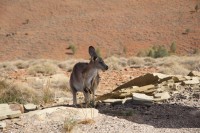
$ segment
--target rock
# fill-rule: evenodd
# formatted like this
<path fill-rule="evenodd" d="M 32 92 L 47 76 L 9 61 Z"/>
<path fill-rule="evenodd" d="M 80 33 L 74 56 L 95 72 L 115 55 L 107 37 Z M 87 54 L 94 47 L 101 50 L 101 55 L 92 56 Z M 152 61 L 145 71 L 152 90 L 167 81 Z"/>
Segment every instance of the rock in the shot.
<path fill-rule="evenodd" d="M 149 96 L 145 94 L 139 93 L 133 93 L 132 92 L 133 100 L 142 101 L 153 101 L 153 96 Z"/>
<path fill-rule="evenodd" d="M 190 76 L 196 76 L 200 77 L 200 72 L 198 71 L 192 71 L 187 75 Z"/>
<path fill-rule="evenodd" d="M 48 108 L 41 110 L 37 110 L 29 112 L 24 114 L 24 117 L 31 118 L 35 118 L 33 119 L 41 122 L 42 121 L 63 121 L 67 118 L 72 118 L 76 120 L 92 119 L 98 116 L 98 110 L 93 108 L 79 108 L 67 107 L 61 106 L 59 107 L 54 107 Z"/>
<path fill-rule="evenodd" d="M 116 105 L 123 104 L 129 101 L 130 99 L 132 102 L 132 98 L 126 98 L 122 99 L 107 99 L 102 101 L 102 103 L 106 103 L 104 104 L 110 103 L 107 105 L 111 104 L 109 105 Z"/>
<path fill-rule="evenodd" d="M 197 77 L 192 77 L 192 80 L 183 81 L 183 84 L 186 85 L 190 85 L 199 84 L 199 78 Z"/>
<path fill-rule="evenodd" d="M 155 97 L 154 101 L 161 101 L 169 99 L 171 97 L 168 92 L 164 92 L 162 93 L 157 93 L 153 96 Z"/>
<path fill-rule="evenodd" d="M 20 117 L 21 115 L 21 111 L 17 110 L 19 111 L 16 111 L 6 112 L 7 117 L 11 119 L 14 118 Z"/>
<path fill-rule="evenodd" d="M 155 91 L 156 89 L 154 85 L 145 85 L 147 86 L 137 87 L 132 87 L 123 89 L 116 91 L 114 91 L 110 93 L 108 93 L 104 95 L 100 96 L 96 98 L 97 102 L 99 100 L 103 101 L 101 100 L 110 99 L 123 99 L 128 97 L 132 97 L 132 93 L 136 92 L 137 93 L 146 93 L 144 94 L 149 93 L 151 93 Z"/>
<path fill-rule="evenodd" d="M 149 73 L 144 75 L 131 80 L 128 82 L 116 88 L 114 91 L 117 91 L 124 88 L 128 88 L 132 86 L 139 86 L 139 87 L 148 85 L 153 84 L 160 83 L 164 81 L 166 81 L 172 78 L 172 76 L 165 75 L 160 73 L 155 73 L 151 74 Z"/>
<path fill-rule="evenodd" d="M 24 110 L 27 111 L 32 111 L 37 109 L 37 106 L 33 104 L 29 103 L 30 104 L 25 104 L 24 106 Z"/>
<path fill-rule="evenodd" d="M 0 121 L 0 129 L 2 129 L 6 128 L 6 122 Z"/>
<path fill-rule="evenodd" d="M 174 82 L 181 82 L 186 80 L 184 76 L 178 75 L 173 75 L 172 80 L 173 78 Z"/>
<path fill-rule="evenodd" d="M 0 120 L 2 120 L 8 118 L 14 118 L 22 116 L 21 115 L 21 111 L 19 110 L 15 111 L 11 110 L 9 105 L 7 104 L 0 104 Z"/>
<path fill-rule="evenodd" d="M 22 114 L 23 112 L 24 114 L 24 108 L 22 104 L 9 104 L 10 109 L 14 111 L 20 110 Z"/>

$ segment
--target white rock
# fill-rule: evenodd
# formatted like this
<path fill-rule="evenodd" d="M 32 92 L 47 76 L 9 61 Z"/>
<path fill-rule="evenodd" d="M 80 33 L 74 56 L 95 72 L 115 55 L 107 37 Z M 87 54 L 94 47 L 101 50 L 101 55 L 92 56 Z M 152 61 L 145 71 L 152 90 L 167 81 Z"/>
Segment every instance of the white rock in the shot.
<path fill-rule="evenodd" d="M 28 118 L 33 118 L 39 121 L 63 121 L 67 118 L 72 118 L 76 120 L 79 120 L 90 119 L 94 118 L 98 116 L 98 110 L 93 108 L 79 108 L 67 107 L 59 106 L 61 107 L 56 107 L 48 108 L 41 110 L 32 111 L 23 115 Z"/>
<path fill-rule="evenodd" d="M 24 107 L 25 110 L 28 111 L 32 111 L 37 109 L 37 106 L 33 104 L 29 103 L 30 104 L 25 104 Z"/>
<path fill-rule="evenodd" d="M 149 96 L 145 94 L 139 93 L 132 93 L 133 99 L 133 100 L 146 101 L 153 101 L 153 96 Z"/>
<path fill-rule="evenodd" d="M 183 81 L 183 83 L 187 85 L 198 84 L 200 83 L 199 80 L 200 79 L 196 77 L 192 77 L 192 80 Z"/>
<path fill-rule="evenodd" d="M 6 122 L 0 121 L 0 129 L 2 129 L 6 128 Z"/>

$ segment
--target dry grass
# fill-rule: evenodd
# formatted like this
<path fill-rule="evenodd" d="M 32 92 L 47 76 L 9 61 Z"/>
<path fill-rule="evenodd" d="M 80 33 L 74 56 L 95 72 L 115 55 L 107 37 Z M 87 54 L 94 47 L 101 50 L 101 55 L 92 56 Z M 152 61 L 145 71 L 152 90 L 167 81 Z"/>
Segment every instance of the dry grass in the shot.
<path fill-rule="evenodd" d="M 44 104 L 50 103 L 54 101 L 54 96 L 55 98 L 54 93 L 51 89 L 50 86 L 50 80 L 48 80 L 44 86 L 43 91 L 42 99 L 43 99 Z"/>
<path fill-rule="evenodd" d="M 70 133 L 78 123 L 78 121 L 72 118 L 66 118 L 64 122 L 64 128 L 67 133 Z"/>
<path fill-rule="evenodd" d="M 29 102 L 33 103 L 37 103 L 39 102 L 38 99 L 37 95 L 39 94 L 35 91 L 35 90 L 18 83 L 14 83 L 10 81 L 4 80 L 0 80 L 0 103 L 7 103 L 11 102 L 24 103 L 29 103 Z"/>
<path fill-rule="evenodd" d="M 48 62 L 44 62 L 40 64 L 34 64 L 28 68 L 28 73 L 32 75 L 37 75 L 35 74 L 40 73 L 44 75 L 52 75 L 56 73 L 58 69 L 58 68 L 55 64 Z"/>
<path fill-rule="evenodd" d="M 80 59 L 82 60 L 70 59 L 69 60 L 63 61 L 58 63 L 58 67 L 68 72 L 71 72 L 73 68 L 74 65 L 79 62 L 89 62 L 86 60 L 84 60 Z"/>

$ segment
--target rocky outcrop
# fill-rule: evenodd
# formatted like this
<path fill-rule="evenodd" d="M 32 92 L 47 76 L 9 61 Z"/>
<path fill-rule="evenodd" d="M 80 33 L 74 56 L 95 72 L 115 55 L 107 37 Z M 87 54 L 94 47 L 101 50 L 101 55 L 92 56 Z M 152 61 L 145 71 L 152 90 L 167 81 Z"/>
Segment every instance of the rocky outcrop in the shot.
<path fill-rule="evenodd" d="M 147 74 L 144 75 L 131 80 L 121 85 L 111 92 L 102 96 L 99 96 L 96 100 L 108 104 L 110 100 L 110 103 L 122 103 L 120 104 L 126 103 L 121 101 L 126 101 L 127 97 L 129 99 L 131 98 L 134 103 L 153 102 L 160 102 L 169 99 L 173 94 L 180 93 L 185 87 L 186 86 L 196 85 L 200 84 L 198 74 L 199 76 L 199 72 L 194 72 L 194 71 L 187 75 L 189 76 L 173 75 L 167 75 L 159 73 Z"/>

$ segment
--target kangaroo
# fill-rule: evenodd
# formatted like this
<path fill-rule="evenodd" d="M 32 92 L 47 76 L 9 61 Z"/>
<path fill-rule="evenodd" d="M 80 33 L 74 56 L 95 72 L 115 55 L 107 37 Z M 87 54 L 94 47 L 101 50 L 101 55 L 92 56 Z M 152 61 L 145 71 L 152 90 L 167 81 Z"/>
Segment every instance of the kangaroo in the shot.
<path fill-rule="evenodd" d="M 72 91 L 73 97 L 73 104 L 75 105 L 77 104 L 77 100 L 76 95 L 78 91 L 83 92 L 85 100 L 86 105 L 87 104 L 89 103 L 91 99 L 90 94 L 92 94 L 92 100 L 94 105 L 95 101 L 95 92 L 98 86 L 100 79 L 99 73 L 99 69 L 103 71 L 108 70 L 108 66 L 104 63 L 103 59 L 97 55 L 94 47 L 93 46 L 89 46 L 89 53 L 91 57 L 91 58 L 89 63 L 80 62 L 74 65 L 70 78 L 70 86 Z"/>

